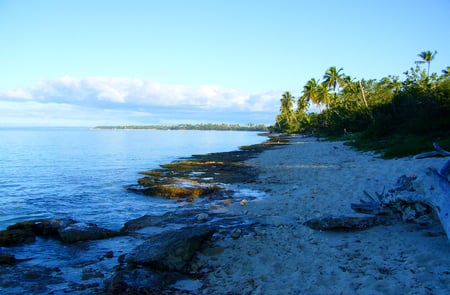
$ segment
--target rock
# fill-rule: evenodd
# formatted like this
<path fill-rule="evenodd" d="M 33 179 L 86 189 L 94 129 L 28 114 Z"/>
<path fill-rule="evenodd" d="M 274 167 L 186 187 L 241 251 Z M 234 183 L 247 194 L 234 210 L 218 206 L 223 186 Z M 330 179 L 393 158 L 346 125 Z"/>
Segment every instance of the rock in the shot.
<path fill-rule="evenodd" d="M 247 199 L 243 199 L 240 201 L 240 205 L 242 206 L 246 206 L 248 203 Z"/>
<path fill-rule="evenodd" d="M 83 281 L 98 278 L 104 278 L 104 274 L 101 272 L 97 270 L 90 268 L 86 268 L 82 270 L 82 274 L 81 278 Z"/>
<path fill-rule="evenodd" d="M 160 215 L 154 216 L 156 215 L 145 215 L 143 216 L 129 221 L 124 224 L 120 231 L 122 233 L 126 233 L 136 231 L 143 228 L 151 226 L 156 226 L 161 224 L 161 223 L 174 216 L 174 212 L 167 212 L 166 214 Z"/>
<path fill-rule="evenodd" d="M 59 237 L 63 243 L 74 243 L 79 241 L 96 240 L 109 238 L 114 237 L 120 235 L 120 233 L 106 229 L 97 227 L 96 225 L 90 225 L 82 223 L 76 223 L 59 231 Z"/>
<path fill-rule="evenodd" d="M 173 212 L 168 212 L 162 215 L 145 215 L 141 217 L 126 222 L 120 231 L 122 234 L 139 233 L 141 234 L 145 232 L 145 228 L 157 227 L 159 228 L 170 229 L 170 225 L 180 225 L 180 224 L 188 226 L 193 225 L 199 222 L 197 219 L 198 216 L 204 217 L 200 209 L 194 209 L 192 210 L 181 210 Z M 208 218 L 205 222 L 211 219 L 211 213 Z"/>
<path fill-rule="evenodd" d="M 12 225 L 8 226 L 6 230 L 0 232 L 0 246 L 12 246 L 19 245 L 25 243 L 30 243 L 35 241 L 36 236 L 59 238 L 59 231 L 63 228 L 72 224 L 76 222 L 71 219 L 41 219 L 39 220 L 33 220 L 20 222 Z"/>
<path fill-rule="evenodd" d="M 259 227 L 255 227 L 254 230 L 254 235 L 259 236 L 265 236 L 267 234 L 267 230 L 263 228 Z"/>
<path fill-rule="evenodd" d="M 73 243 L 79 241 L 103 239 L 118 236 L 120 233 L 111 230 L 100 228 L 93 224 L 77 223 L 74 219 L 47 219 L 33 220 L 21 222 L 8 226 L 6 231 L 0 231 L 0 246 L 11 246 L 35 241 L 36 236 L 58 239 L 66 243 Z"/>
<path fill-rule="evenodd" d="M 0 247 L 10 246 L 14 246 L 19 245 L 25 243 L 30 243 L 35 241 L 36 236 L 33 232 L 29 230 L 16 229 L 12 229 L 10 230 L 6 230 L 0 231 Z"/>
<path fill-rule="evenodd" d="M 228 206 L 232 204 L 233 203 L 233 199 L 231 198 L 227 198 L 229 199 L 226 199 L 222 201 L 225 206 Z"/>
<path fill-rule="evenodd" d="M 341 217 L 328 217 L 312 219 L 308 220 L 305 225 L 313 229 L 318 230 L 342 231 L 361 230 L 367 229 L 374 226 L 379 225 L 384 223 L 384 220 L 382 216 L 358 217 L 353 217 L 343 216 Z"/>
<path fill-rule="evenodd" d="M 107 252 L 106 252 L 104 256 L 105 258 L 109 258 L 109 259 L 114 257 L 114 252 L 113 251 L 109 251 Z"/>
<path fill-rule="evenodd" d="M 18 229 L 25 230 L 29 230 L 33 232 L 36 236 L 51 237 L 56 237 L 59 235 L 59 231 L 63 228 L 67 227 L 75 223 L 77 221 L 67 218 L 61 219 L 43 219 L 26 221 L 17 223 L 13 225 L 7 227 L 7 230 Z"/>
<path fill-rule="evenodd" d="M 181 277 L 176 273 L 165 273 L 146 268 L 135 268 L 137 269 L 125 270 L 119 270 L 109 279 L 105 280 L 104 284 L 105 286 L 101 294 L 122 295 L 139 295 L 162 294 L 176 294 L 174 293 L 166 293 L 167 286 L 174 284 Z"/>
<path fill-rule="evenodd" d="M 147 187 L 141 192 L 149 196 L 156 196 L 165 197 L 170 199 L 175 198 L 188 198 L 192 199 L 195 197 L 199 197 L 213 194 L 214 193 L 222 188 L 217 185 L 203 185 L 191 186 L 169 185 L 157 185 L 155 186 Z"/>
<path fill-rule="evenodd" d="M 16 263 L 16 259 L 14 255 L 8 254 L 0 254 L 0 265 L 14 265 Z"/>
<path fill-rule="evenodd" d="M 234 239 L 239 239 L 241 237 L 242 233 L 241 229 L 237 228 L 236 228 L 232 230 L 231 233 L 231 237 Z"/>
<path fill-rule="evenodd" d="M 155 269 L 167 271 L 187 272 L 189 267 L 190 262 L 195 253 L 206 239 L 210 238 L 214 232 L 214 230 L 207 227 L 192 227 L 163 233 L 144 243 L 137 247 L 126 257 L 126 261 L 132 264 L 145 265 Z"/>
<path fill-rule="evenodd" d="M 207 213 L 200 213 L 195 216 L 196 221 L 201 222 L 206 222 L 208 220 L 209 216 Z"/>
<path fill-rule="evenodd" d="M 124 263 L 125 262 L 126 254 L 123 254 L 119 255 L 117 260 L 119 263 L 120 264 Z"/>

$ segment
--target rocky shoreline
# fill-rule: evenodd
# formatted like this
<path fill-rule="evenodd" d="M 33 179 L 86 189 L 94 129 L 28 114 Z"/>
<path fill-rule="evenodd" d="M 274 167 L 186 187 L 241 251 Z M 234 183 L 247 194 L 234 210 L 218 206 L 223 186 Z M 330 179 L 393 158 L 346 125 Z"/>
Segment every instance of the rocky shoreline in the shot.
<path fill-rule="evenodd" d="M 29 293 L 34 294 L 57 294 L 61 293 L 84 294 L 134 294 L 189 293 L 190 286 L 175 287 L 178 280 L 195 284 L 195 278 L 208 271 L 207 266 L 196 264 L 193 259 L 197 251 L 215 239 L 226 236 L 237 239 L 258 221 L 242 216 L 228 214 L 224 208 L 236 202 L 244 206 L 248 200 L 244 197 L 236 198 L 230 184 L 255 182 L 259 172 L 245 161 L 268 149 L 288 143 L 288 136 L 269 135 L 269 140 L 263 143 L 244 147 L 237 151 L 193 156 L 169 164 L 161 165 L 160 169 L 142 172 L 144 176 L 138 180 L 138 184 L 127 187 L 128 190 L 151 197 L 175 198 L 180 205 L 198 202 L 205 204 L 204 209 L 177 210 L 160 216 L 147 215 L 127 222 L 119 232 L 97 227 L 95 224 L 84 224 L 71 219 L 45 219 L 20 222 L 0 231 L 0 289 L 5 294 Z M 89 258 L 87 262 L 81 258 L 65 261 L 51 261 L 52 258 L 27 257 L 27 247 L 31 247 L 36 243 L 51 243 L 52 247 L 65 247 Z M 207 252 L 223 251 L 223 249 L 211 248 Z M 20 287 L 12 287 L 21 281 Z M 64 265 L 71 265 L 66 270 Z"/>
<path fill-rule="evenodd" d="M 138 179 L 138 184 L 126 187 L 128 190 L 150 196 L 163 197 L 171 199 L 178 199 L 179 202 L 195 202 L 196 197 L 203 197 L 216 198 L 227 197 L 227 192 L 224 184 L 239 183 L 248 183 L 256 180 L 258 174 L 257 170 L 245 161 L 255 156 L 268 148 L 287 143 L 287 136 L 266 134 L 270 139 L 264 143 L 241 147 L 238 151 L 216 153 L 212 153 L 204 155 L 193 155 L 187 159 L 182 159 L 169 164 L 162 164 L 161 168 L 148 171 L 141 172 L 144 176 Z"/>

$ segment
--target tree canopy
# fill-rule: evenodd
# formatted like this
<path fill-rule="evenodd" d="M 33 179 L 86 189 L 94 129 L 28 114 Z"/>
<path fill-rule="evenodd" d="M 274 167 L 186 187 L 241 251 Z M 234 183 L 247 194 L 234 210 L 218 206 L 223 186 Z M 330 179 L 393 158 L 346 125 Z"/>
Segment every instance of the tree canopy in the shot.
<path fill-rule="evenodd" d="M 294 102 L 296 98 L 288 91 L 283 94 L 281 100 L 280 114 L 276 117 L 276 124 L 269 129 L 275 132 L 310 134 L 314 133 L 328 136 L 357 135 L 358 142 L 374 143 L 381 142 L 387 138 L 400 137 L 404 140 L 418 139 L 410 145 L 417 147 L 404 152 L 399 152 L 399 155 L 412 154 L 423 149 L 418 142 L 428 142 L 438 139 L 450 142 L 450 66 L 443 69 L 442 74 L 430 73 L 430 64 L 438 52 L 424 51 L 417 55 L 422 59 L 412 67 L 403 73 L 404 78 L 400 80 L 399 76 L 391 75 L 377 79 L 365 79 L 357 80 L 345 74 L 343 68 L 332 66 L 326 70 L 321 80 L 312 77 L 302 88 L 295 107 Z M 422 68 L 421 64 L 426 64 L 426 69 Z"/>

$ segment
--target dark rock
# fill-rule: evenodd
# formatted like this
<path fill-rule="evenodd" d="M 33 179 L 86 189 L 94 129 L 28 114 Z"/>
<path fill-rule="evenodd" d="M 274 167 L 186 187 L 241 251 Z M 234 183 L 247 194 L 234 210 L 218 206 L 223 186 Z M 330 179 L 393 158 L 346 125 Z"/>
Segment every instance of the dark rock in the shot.
<path fill-rule="evenodd" d="M 64 280 L 61 275 L 54 272 L 53 268 L 36 265 L 24 265 L 16 264 L 13 266 L 5 266 L 0 267 L 0 294 L 50 294 L 51 290 L 51 285 L 62 284 Z"/>
<path fill-rule="evenodd" d="M 383 217 L 372 216 L 368 217 L 352 217 L 345 216 L 341 217 L 328 217 L 311 219 L 304 223 L 309 227 L 316 230 L 341 231 L 364 230 L 384 223 Z"/>
<path fill-rule="evenodd" d="M 59 237 L 63 243 L 74 243 L 79 241 L 96 240 L 109 238 L 114 237 L 120 235 L 120 233 L 106 229 L 97 227 L 96 225 L 90 225 L 82 223 L 76 223 L 59 231 Z"/>
<path fill-rule="evenodd" d="M 189 264 L 196 251 L 200 248 L 201 244 L 207 239 L 211 237 L 215 230 L 207 227 L 191 227 L 175 231 L 165 232 L 145 242 L 134 249 L 131 253 L 127 255 L 126 260 L 129 263 L 148 266 L 155 269 L 168 271 L 188 272 Z"/>
<path fill-rule="evenodd" d="M 55 238 L 59 238 L 59 231 L 63 228 L 75 223 L 75 221 L 71 219 L 43 219 L 39 220 L 33 220 L 20 222 L 12 225 L 8 226 L 6 230 L 0 232 L 0 246 L 12 246 L 19 245 L 25 243 L 30 243 L 35 241 L 36 236 L 50 237 Z"/>
<path fill-rule="evenodd" d="M 97 278 L 104 278 L 104 274 L 101 272 L 97 270 L 90 268 L 86 268 L 82 270 L 82 274 L 81 278 L 83 281 L 92 279 Z"/>
<path fill-rule="evenodd" d="M 7 230 L 0 231 L 0 247 L 9 246 L 14 246 L 26 243 L 30 243 L 35 241 L 36 236 L 32 231 L 28 230 L 16 229 Z"/>
<path fill-rule="evenodd" d="M 120 256 L 119 254 L 117 261 L 121 264 L 125 262 L 126 254 L 121 254 Z"/>
<path fill-rule="evenodd" d="M 172 212 L 168 212 L 162 215 L 145 215 L 141 217 L 131 220 L 125 223 L 120 232 L 124 234 L 129 234 L 140 230 L 149 227 L 158 227 L 166 229 L 170 227 L 167 225 L 174 224 L 179 225 L 181 224 L 187 226 L 192 225 L 198 223 L 197 216 L 203 212 L 202 210 L 198 209 L 191 210 L 183 210 Z M 210 215 L 213 216 L 213 214 Z"/>
<path fill-rule="evenodd" d="M 78 241 L 95 240 L 108 238 L 120 235 L 120 233 L 106 229 L 100 228 L 93 224 L 78 223 L 71 219 L 42 219 L 40 220 L 33 220 L 21 222 L 8 226 L 6 230 L 0 232 L 0 246 L 14 246 L 35 241 L 36 236 L 58 239 L 66 243 L 73 243 Z"/>
<path fill-rule="evenodd" d="M 242 230 L 238 228 L 234 228 L 231 232 L 231 237 L 234 239 L 238 239 L 240 238 L 242 234 Z"/>
<path fill-rule="evenodd" d="M 8 254 L 0 254 L 0 265 L 14 265 L 16 262 L 17 261 L 14 255 Z"/>
<path fill-rule="evenodd" d="M 67 218 L 61 219 L 45 219 L 25 221 L 17 223 L 13 225 L 7 227 L 7 230 L 11 230 L 15 229 L 32 231 L 36 236 L 51 237 L 56 237 L 59 235 L 59 231 L 64 228 L 69 226 L 75 223 L 75 221 Z"/>
<path fill-rule="evenodd" d="M 174 212 L 167 212 L 166 214 L 160 215 L 154 216 L 156 215 L 145 215 L 141 217 L 126 222 L 120 231 L 121 233 L 125 233 L 135 231 L 146 227 L 159 225 L 163 222 L 166 221 L 176 215 L 175 214 Z"/>
<path fill-rule="evenodd" d="M 113 258 L 114 256 L 114 252 L 113 251 L 109 251 L 105 253 L 104 257 L 107 258 Z"/>
<path fill-rule="evenodd" d="M 175 283 L 180 277 L 180 275 L 175 273 L 166 273 L 144 268 L 137 268 L 130 270 L 122 270 L 118 271 L 109 279 L 104 282 L 105 287 L 102 294 L 127 295 L 135 295 L 168 294 L 163 291 L 167 291 L 167 286 Z"/>

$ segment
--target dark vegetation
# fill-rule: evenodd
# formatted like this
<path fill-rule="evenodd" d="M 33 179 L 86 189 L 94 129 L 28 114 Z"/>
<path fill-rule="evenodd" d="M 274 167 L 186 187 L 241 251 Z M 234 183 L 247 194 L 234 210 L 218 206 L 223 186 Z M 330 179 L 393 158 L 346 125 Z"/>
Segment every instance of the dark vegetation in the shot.
<path fill-rule="evenodd" d="M 280 113 L 276 116 L 276 123 L 269 128 L 274 132 L 312 134 L 348 140 L 349 144 L 363 150 L 376 150 L 383 156 L 388 158 L 412 155 L 433 149 L 432 142 L 437 141 L 445 148 L 450 149 L 450 67 L 445 68 L 440 75 L 430 72 L 430 65 L 436 54 L 430 51 L 424 51 L 418 55 L 421 60 L 416 62 L 415 66 L 404 72 L 404 80 L 392 75 L 376 80 L 356 80 L 344 74 L 342 68 L 330 67 L 325 73 L 322 80 L 310 79 L 303 88 L 302 94 L 297 99 L 288 92 L 284 93 L 281 99 Z M 313 104 L 318 111 L 314 112 L 308 112 Z M 425 68 L 421 68 L 421 64 L 426 64 Z"/>
<path fill-rule="evenodd" d="M 203 123 L 198 124 L 181 124 L 168 126 L 166 125 L 139 125 L 117 126 L 98 126 L 94 128 L 99 129 L 140 129 L 163 130 L 201 130 L 232 131 L 268 131 L 268 128 L 264 125 L 260 124 L 260 125 L 251 124 L 251 123 L 245 126 L 242 126 L 238 124 L 229 124 Z"/>

